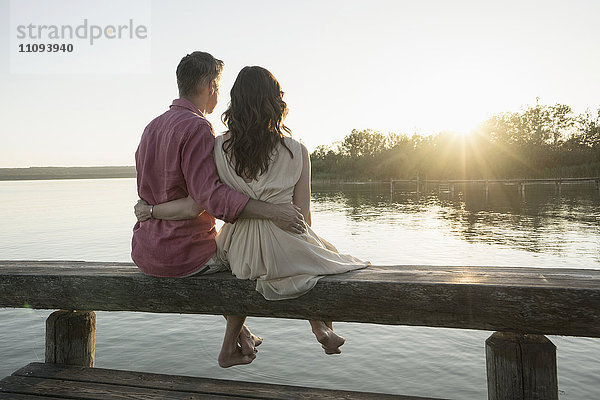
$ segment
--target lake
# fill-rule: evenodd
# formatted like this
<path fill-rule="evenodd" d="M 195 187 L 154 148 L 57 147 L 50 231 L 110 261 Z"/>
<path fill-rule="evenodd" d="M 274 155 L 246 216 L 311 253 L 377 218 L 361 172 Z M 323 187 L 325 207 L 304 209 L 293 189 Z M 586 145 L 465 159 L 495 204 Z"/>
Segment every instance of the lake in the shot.
<path fill-rule="evenodd" d="M 97 312 L 96 366 L 101 367 L 239 380 L 458 399 L 480 399 L 487 398 L 484 342 L 493 332 L 484 331 L 345 323 L 336 323 L 336 331 L 347 338 L 342 356 L 325 356 L 314 338 L 306 321 L 259 318 L 248 318 L 250 328 L 266 339 L 252 365 L 222 370 L 216 362 L 224 328 L 224 319 L 218 316 L 105 312 Z M 343 252 L 380 264 L 530 266 L 556 268 L 583 268 L 600 269 L 600 194 L 592 185 L 563 185 L 560 193 L 551 185 L 528 186 L 524 198 L 514 186 L 491 185 L 487 199 L 481 186 L 458 187 L 454 195 L 432 191 L 417 196 L 413 187 L 398 185 L 392 196 L 387 185 L 314 185 L 313 190 L 313 229 Z M 134 223 L 133 206 L 137 198 L 134 179 L 98 179 L 0 182 L 0 260 L 53 260 L 130 261 L 130 241 Z M 600 339 L 549 336 L 557 348 L 560 399 L 600 399 Z M 44 361 L 44 322 L 50 310 L 0 309 L 0 376 L 5 376 L 30 362 Z"/>

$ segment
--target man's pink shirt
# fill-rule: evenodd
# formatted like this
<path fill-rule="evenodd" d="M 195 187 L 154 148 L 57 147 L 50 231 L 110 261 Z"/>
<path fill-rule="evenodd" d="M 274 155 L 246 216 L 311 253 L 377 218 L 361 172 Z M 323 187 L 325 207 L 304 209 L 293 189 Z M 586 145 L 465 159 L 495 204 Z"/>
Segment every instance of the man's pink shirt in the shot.
<path fill-rule="evenodd" d="M 237 192 L 220 181 L 213 158 L 214 132 L 211 125 L 191 102 L 185 99 L 175 99 L 168 111 L 153 120 L 145 129 L 136 153 L 137 184 L 139 197 L 152 205 L 190 196 L 206 211 L 195 219 L 178 221 L 157 220 L 153 219 L 135 223 L 132 242 L 132 259 L 142 272 L 149 275 L 163 277 L 179 277 L 188 275 L 200 269 L 216 252 L 216 238 L 215 217 L 232 223 L 242 211 L 249 199 L 246 195 Z"/>

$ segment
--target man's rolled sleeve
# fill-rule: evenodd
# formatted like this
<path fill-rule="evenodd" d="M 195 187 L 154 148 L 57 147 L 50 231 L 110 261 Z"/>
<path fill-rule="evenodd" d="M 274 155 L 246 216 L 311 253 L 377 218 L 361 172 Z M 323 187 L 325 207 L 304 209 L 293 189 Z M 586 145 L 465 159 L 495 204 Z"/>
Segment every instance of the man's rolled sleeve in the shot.
<path fill-rule="evenodd" d="M 204 209 L 212 216 L 229 223 L 234 222 L 247 204 L 249 197 L 232 189 L 221 181 L 218 175 L 213 156 L 213 150 L 215 139 L 211 127 L 204 121 L 196 120 L 190 128 L 187 139 L 183 143 L 181 151 L 181 166 L 187 185 L 189 195 Z"/>

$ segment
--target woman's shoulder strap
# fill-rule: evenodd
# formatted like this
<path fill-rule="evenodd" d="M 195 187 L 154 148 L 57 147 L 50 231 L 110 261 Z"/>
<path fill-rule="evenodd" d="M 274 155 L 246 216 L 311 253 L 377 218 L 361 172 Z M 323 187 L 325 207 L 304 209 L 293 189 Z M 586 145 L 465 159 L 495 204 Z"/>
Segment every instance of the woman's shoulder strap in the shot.
<path fill-rule="evenodd" d="M 302 153 L 302 144 L 298 141 L 290 137 L 284 137 L 284 142 L 285 144 L 293 154 L 294 158 L 299 157 L 301 157 Z"/>

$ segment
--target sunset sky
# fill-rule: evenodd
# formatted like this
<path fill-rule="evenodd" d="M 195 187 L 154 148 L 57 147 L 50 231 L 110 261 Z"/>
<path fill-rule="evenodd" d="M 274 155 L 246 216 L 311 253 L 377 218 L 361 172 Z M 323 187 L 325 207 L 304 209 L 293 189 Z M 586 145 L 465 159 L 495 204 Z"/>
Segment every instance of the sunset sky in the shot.
<path fill-rule="evenodd" d="M 61 24 L 68 14 L 71 21 L 99 18 L 117 23 L 148 16 L 149 63 L 146 70 L 111 73 L 101 72 L 141 61 L 134 53 L 120 52 L 97 60 L 98 71 L 73 73 L 66 65 L 81 54 L 65 54 L 65 63 L 54 63 L 53 72 L 19 73 L 10 69 L 15 49 L 10 43 L 17 33 L 11 29 L 11 0 L 0 0 L 0 50 L 3 54 L 0 65 L 0 167 L 99 165 L 134 165 L 133 156 L 145 124 L 167 109 L 177 94 L 175 69 L 182 56 L 195 50 L 207 51 L 226 62 L 219 106 L 209 118 L 218 133 L 225 130 L 219 119 L 227 104 L 230 88 L 239 70 L 246 65 L 260 65 L 270 70 L 282 85 L 290 111 L 286 124 L 310 148 L 340 140 L 354 128 L 404 133 L 433 133 L 443 130 L 468 131 L 494 113 L 516 110 L 540 97 L 542 103 L 565 103 L 577 112 L 600 107 L 600 23 L 600 0 L 555 1 L 551 0 L 492 1 L 478 0 L 432 1 L 159 1 L 137 2 L 137 10 L 129 10 L 116 1 L 76 2 L 79 6 L 69 10 L 69 1 L 51 2 L 19 1 L 32 4 L 32 24 Z M 55 59 L 38 55 L 32 55 L 45 62 Z"/>

